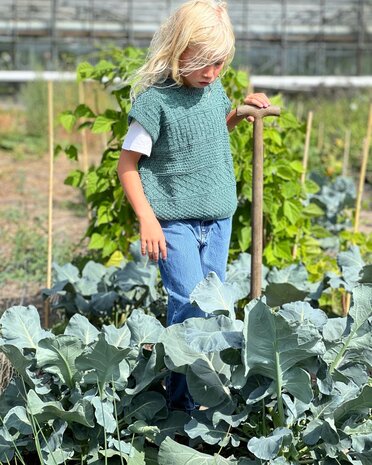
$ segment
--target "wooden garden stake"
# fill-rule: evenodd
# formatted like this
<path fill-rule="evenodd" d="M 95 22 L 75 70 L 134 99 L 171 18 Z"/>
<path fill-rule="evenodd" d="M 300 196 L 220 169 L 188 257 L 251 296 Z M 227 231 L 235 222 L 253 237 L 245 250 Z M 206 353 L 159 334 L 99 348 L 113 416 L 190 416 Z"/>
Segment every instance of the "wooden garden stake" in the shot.
<path fill-rule="evenodd" d="M 302 164 L 303 168 L 303 172 L 301 175 L 301 185 L 305 184 L 308 161 L 308 157 L 310 144 L 310 139 L 312 127 L 313 116 L 313 112 L 309 110 L 307 121 L 306 133 L 304 151 L 303 162 Z M 292 259 L 296 259 L 297 255 L 299 235 L 300 235 L 300 230 L 296 237 L 292 252 Z"/>
<path fill-rule="evenodd" d="M 53 211 L 53 195 L 54 173 L 54 118 L 53 95 L 53 82 L 48 80 L 48 121 L 49 143 L 49 181 L 48 204 L 48 248 L 47 271 L 47 288 L 52 287 L 52 233 Z M 45 327 L 49 327 L 49 300 L 47 299 L 44 306 L 44 323 Z"/>
<path fill-rule="evenodd" d="M 358 191 L 356 203 L 356 207 L 354 227 L 354 231 L 355 233 L 359 231 L 359 224 L 361 207 L 366 173 L 368 157 L 369 153 L 371 136 L 372 130 L 372 104 L 370 104 L 368 122 L 366 138 L 364 139 L 363 148 L 362 160 L 360 172 Z"/>
<path fill-rule="evenodd" d="M 348 129 L 345 132 L 344 148 L 343 161 L 342 172 L 342 176 L 347 176 L 348 171 L 348 167 L 350 151 L 351 131 L 352 130 Z"/>
<path fill-rule="evenodd" d="M 254 116 L 253 131 L 254 140 L 253 159 L 252 188 L 252 243 L 251 266 L 251 290 L 250 295 L 251 299 L 257 298 L 261 295 L 262 287 L 262 263 L 263 241 L 263 148 L 263 118 L 267 116 L 280 116 L 280 108 L 275 106 L 271 106 L 261 109 L 257 107 L 248 105 L 242 105 L 237 108 L 237 116 L 242 116 L 246 117 L 250 116 Z"/>
<path fill-rule="evenodd" d="M 313 116 L 313 112 L 309 110 L 307 121 L 306 135 L 305 142 L 303 161 L 303 172 L 301 178 L 301 184 L 305 183 L 307 167 L 308 163 L 308 159 L 310 143 L 310 139 L 312 127 Z"/>

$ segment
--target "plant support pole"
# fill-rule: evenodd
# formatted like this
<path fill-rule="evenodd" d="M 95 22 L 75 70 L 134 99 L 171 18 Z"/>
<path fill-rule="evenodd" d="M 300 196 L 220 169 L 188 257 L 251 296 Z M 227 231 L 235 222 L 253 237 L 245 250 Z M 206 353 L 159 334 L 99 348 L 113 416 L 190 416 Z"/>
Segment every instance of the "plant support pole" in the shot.
<path fill-rule="evenodd" d="M 48 204 L 48 247 L 47 270 L 47 282 L 46 284 L 47 288 L 51 288 L 52 282 L 52 233 L 53 211 L 53 195 L 54 173 L 54 119 L 53 96 L 53 82 L 49 80 L 48 83 L 48 121 L 49 143 L 49 181 Z M 49 327 L 49 301 L 46 299 L 44 307 L 44 323 L 45 327 Z"/>
<path fill-rule="evenodd" d="M 363 147 L 363 151 L 361 167 L 360 172 L 358 192 L 357 196 L 355 216 L 354 227 L 354 231 L 355 233 L 359 231 L 359 224 L 361 208 L 366 173 L 368 157 L 369 153 L 371 136 L 372 130 L 372 103 L 369 109 L 369 113 L 367 131 L 366 137 L 364 141 Z"/>
<path fill-rule="evenodd" d="M 312 127 L 313 116 L 313 112 L 309 110 L 307 121 L 306 134 L 304 151 L 303 164 L 303 172 L 301 176 L 301 184 L 304 185 L 306 177 L 307 168 L 310 143 L 310 139 Z"/>
<path fill-rule="evenodd" d="M 253 131 L 254 143 L 253 154 L 252 191 L 252 242 L 251 265 L 251 290 L 250 295 L 251 299 L 257 298 L 261 295 L 262 287 L 262 263 L 263 241 L 263 153 L 264 149 L 263 144 L 263 118 L 267 116 L 280 116 L 280 108 L 273 106 L 261 109 L 257 107 L 248 105 L 242 105 L 237 108 L 237 116 L 242 116 L 246 117 L 250 116 L 254 116 Z"/>

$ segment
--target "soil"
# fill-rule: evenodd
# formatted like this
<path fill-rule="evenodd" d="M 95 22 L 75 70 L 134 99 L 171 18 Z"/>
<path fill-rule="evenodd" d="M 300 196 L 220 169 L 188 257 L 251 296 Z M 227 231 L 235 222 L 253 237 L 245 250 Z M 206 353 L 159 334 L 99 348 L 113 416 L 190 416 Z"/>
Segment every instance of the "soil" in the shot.
<path fill-rule="evenodd" d="M 12 248 L 12 239 L 20 225 L 33 228 L 37 225 L 38 232 L 47 236 L 48 224 L 49 161 L 48 153 L 41 157 L 28 156 L 23 159 L 17 159 L 8 152 L 0 151 L 0 179 L 2 191 L 2 199 L 0 205 L 0 235 L 6 239 L 0 242 L 0 257 L 3 259 L 10 256 Z M 83 198 L 78 189 L 65 185 L 64 180 L 70 171 L 77 168 L 77 163 L 69 160 L 62 154 L 54 161 L 53 210 L 53 219 L 52 223 L 53 237 L 53 248 L 58 247 L 59 243 L 78 245 L 83 237 L 88 224 L 88 220 L 85 211 Z M 43 305 L 41 290 L 47 283 L 38 283 L 31 280 L 27 283 L 8 280 L 1 284 L 0 293 L 0 312 L 13 305 L 34 305 L 40 309 Z M 86 247 L 86 241 L 79 245 L 80 249 Z M 12 221 L 12 215 L 16 217 L 16 221 Z"/>

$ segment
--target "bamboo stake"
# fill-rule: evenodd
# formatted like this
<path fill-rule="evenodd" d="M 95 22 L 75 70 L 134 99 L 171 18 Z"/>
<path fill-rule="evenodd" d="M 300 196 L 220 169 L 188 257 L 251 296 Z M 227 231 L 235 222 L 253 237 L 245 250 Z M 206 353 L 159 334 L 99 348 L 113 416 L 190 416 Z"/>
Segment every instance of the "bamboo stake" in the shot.
<path fill-rule="evenodd" d="M 371 135 L 372 131 L 372 104 L 370 104 L 368 122 L 366 138 L 364 139 L 363 148 L 362 160 L 360 172 L 358 192 L 357 196 L 356 205 L 355 219 L 354 224 L 354 233 L 357 233 L 359 230 L 359 224 L 361 208 L 366 173 L 370 144 Z"/>
<path fill-rule="evenodd" d="M 350 151 L 351 134 L 351 130 L 347 129 L 345 132 L 344 151 L 343 159 L 342 176 L 347 176 L 348 171 L 348 167 Z"/>
<path fill-rule="evenodd" d="M 367 166 L 370 144 L 372 129 L 372 104 L 370 104 L 368 122 L 367 129 L 367 133 L 363 143 L 362 161 L 361 165 L 357 198 L 356 203 L 356 207 L 354 225 L 354 233 L 358 233 L 359 229 L 360 214 L 361 210 L 362 198 L 364 190 L 365 178 Z M 343 313 L 345 317 L 348 313 L 350 308 L 351 297 L 351 293 L 347 293 L 345 300 L 345 304 L 343 308 Z"/>
<path fill-rule="evenodd" d="M 52 287 L 52 248 L 53 244 L 52 240 L 53 210 L 53 195 L 54 173 L 54 118 L 53 95 L 53 82 L 48 80 L 48 121 L 49 143 L 49 181 L 48 204 L 48 247 L 47 270 L 47 288 Z M 44 307 L 44 323 L 45 327 L 49 327 L 49 300 L 46 300 Z"/>
<path fill-rule="evenodd" d="M 82 128 L 81 132 L 82 142 L 82 168 L 85 173 L 88 171 L 89 162 L 88 157 L 87 138 L 86 129 Z M 85 97 L 84 84 L 83 82 L 79 82 L 79 103 L 84 105 L 85 101 Z"/>
<path fill-rule="evenodd" d="M 308 165 L 308 158 L 310 143 L 310 139 L 312 127 L 313 116 L 313 112 L 309 111 L 307 120 L 307 124 L 305 141 L 303 161 L 302 165 L 303 167 L 303 172 L 301 176 L 301 183 L 302 187 L 305 184 L 307 167 Z M 296 260 L 298 248 L 298 243 L 300 235 L 300 230 L 297 234 L 293 248 L 292 253 L 292 258 Z"/>
<path fill-rule="evenodd" d="M 301 182 L 302 186 L 305 183 L 307 167 L 308 163 L 308 159 L 310 143 L 310 139 L 312 127 L 313 116 L 313 112 L 309 110 L 307 121 L 307 125 L 305 143 L 304 151 L 303 164 L 303 168 L 304 170 L 301 177 Z"/>

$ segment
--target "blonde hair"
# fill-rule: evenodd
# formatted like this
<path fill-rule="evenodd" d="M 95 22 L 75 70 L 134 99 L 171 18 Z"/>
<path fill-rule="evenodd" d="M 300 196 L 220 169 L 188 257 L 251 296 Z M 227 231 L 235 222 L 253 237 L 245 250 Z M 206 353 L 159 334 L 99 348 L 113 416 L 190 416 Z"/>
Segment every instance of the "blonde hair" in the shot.
<path fill-rule="evenodd" d="M 137 95 L 153 85 L 164 83 L 168 77 L 175 81 L 175 85 L 181 86 L 183 82 L 182 76 L 186 76 L 195 70 L 200 69 L 209 64 L 224 61 L 224 70 L 231 63 L 235 50 L 235 40 L 232 25 L 227 12 L 226 3 L 213 0 L 189 0 L 178 8 L 163 24 L 153 37 L 148 52 L 146 62 L 133 76 L 131 98 L 134 99 Z M 187 61 L 186 67 L 180 68 L 180 57 L 188 47 L 195 51 L 191 61 Z"/>

